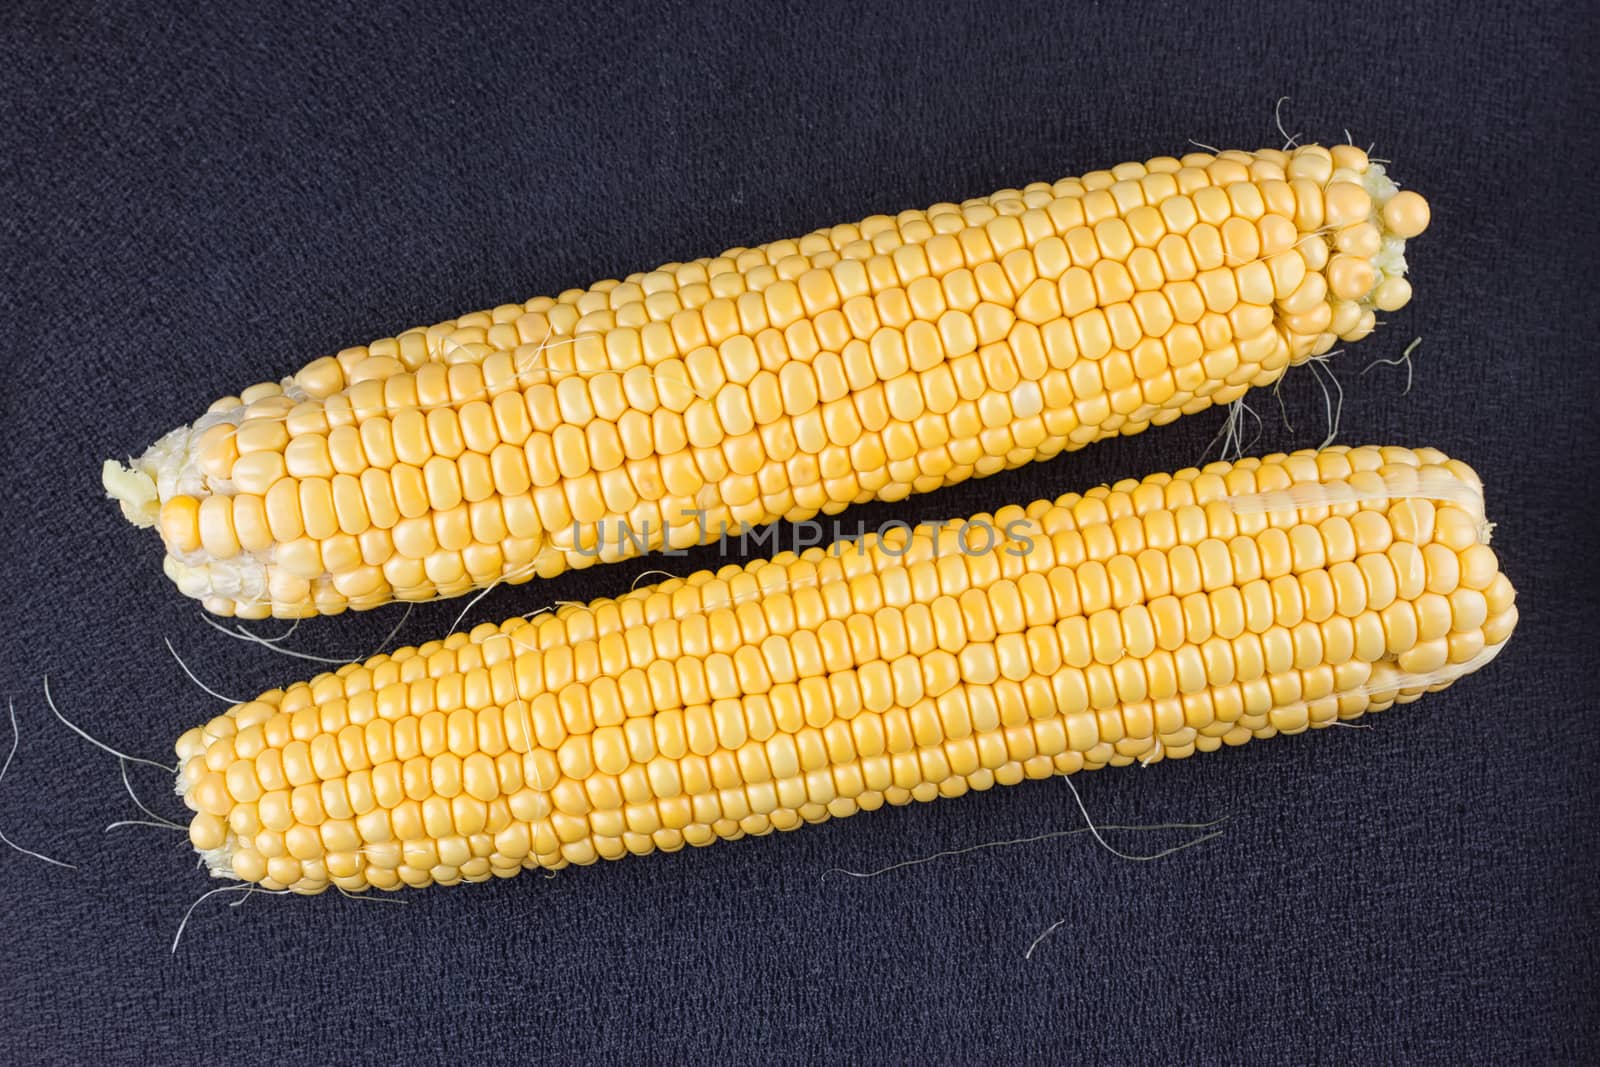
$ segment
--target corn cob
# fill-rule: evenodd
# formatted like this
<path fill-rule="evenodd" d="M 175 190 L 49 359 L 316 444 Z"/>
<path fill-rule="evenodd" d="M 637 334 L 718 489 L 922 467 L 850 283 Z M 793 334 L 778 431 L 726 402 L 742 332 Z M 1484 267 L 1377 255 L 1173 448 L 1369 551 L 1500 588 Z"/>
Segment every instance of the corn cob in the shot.
<path fill-rule="evenodd" d="M 1169 758 L 1332 724 L 1414 699 L 1489 661 L 1515 626 L 1514 592 L 1488 546 L 1480 483 L 1470 469 L 1431 450 L 1336 448 L 1163 474 L 978 517 L 705 572 L 531 619 L 520 617 L 354 664 L 239 705 L 178 739 L 178 790 L 194 814 L 189 837 L 215 875 L 303 893 L 455 883 L 766 833 L 855 812 L 1089 769 Z"/>
<path fill-rule="evenodd" d="M 1289 366 L 1371 331 L 1375 314 L 1409 300 L 1402 246 L 1428 223 L 1426 202 L 1397 188 L 1358 148 L 1308 148 L 1168 157 L 847 225 L 483 312 L 322 357 L 283 381 L 261 383 L 218 401 L 203 418 L 164 437 L 129 468 L 107 460 L 102 480 L 133 523 L 160 528 L 168 576 L 217 614 L 293 617 L 441 596 L 717 537 L 723 529 L 836 512 L 854 501 L 900 498 L 1176 419 L 1272 382 Z"/>

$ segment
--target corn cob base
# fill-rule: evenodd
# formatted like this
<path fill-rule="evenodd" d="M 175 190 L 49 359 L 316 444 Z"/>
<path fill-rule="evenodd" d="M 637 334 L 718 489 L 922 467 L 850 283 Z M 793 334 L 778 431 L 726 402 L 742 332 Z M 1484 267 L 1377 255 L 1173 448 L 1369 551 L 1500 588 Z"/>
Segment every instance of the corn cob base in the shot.
<path fill-rule="evenodd" d="M 1428 224 L 1425 201 L 1395 184 L 1357 148 L 1307 148 L 1167 157 L 844 226 L 466 316 L 321 358 L 282 382 L 263 382 L 217 402 L 199 421 L 168 434 L 128 467 L 108 460 L 102 481 L 133 523 L 160 528 L 167 572 L 179 589 L 221 615 L 296 617 L 455 594 L 717 536 L 722 528 L 808 518 L 872 498 L 897 499 L 1173 420 L 1270 384 L 1289 366 L 1369 333 L 1376 314 L 1409 300 L 1403 245 Z"/>
<path fill-rule="evenodd" d="M 839 815 L 1099 767 L 1170 758 L 1319 727 L 1415 699 L 1492 659 L 1515 627 L 1514 593 L 1489 547 L 1480 483 L 1470 469 L 1431 450 L 1335 448 L 1153 476 L 959 522 L 694 575 L 533 619 L 518 618 L 348 666 L 237 706 L 179 739 L 179 793 L 194 812 L 189 836 L 215 875 L 305 893 L 474 881 L 787 829 Z"/>

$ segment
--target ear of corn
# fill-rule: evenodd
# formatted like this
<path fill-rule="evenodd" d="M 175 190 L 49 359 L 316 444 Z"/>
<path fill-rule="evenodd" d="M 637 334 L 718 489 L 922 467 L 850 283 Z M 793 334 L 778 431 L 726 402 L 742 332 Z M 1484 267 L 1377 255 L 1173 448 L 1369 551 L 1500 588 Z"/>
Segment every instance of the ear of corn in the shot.
<path fill-rule="evenodd" d="M 1516 623 L 1513 591 L 1489 547 L 1479 482 L 1470 469 L 1431 450 L 1337 448 L 1152 476 L 970 520 L 709 571 L 531 619 L 519 617 L 348 666 L 235 707 L 178 740 L 180 794 L 194 812 L 190 838 L 216 875 L 306 893 L 470 881 L 787 829 L 834 816 L 1088 769 L 1170 758 L 1319 727 L 1412 700 L 1489 661 Z"/>
<path fill-rule="evenodd" d="M 1376 311 L 1399 308 L 1409 297 L 1402 246 L 1428 223 L 1426 202 L 1396 186 L 1357 148 L 1307 148 L 1167 157 L 838 227 L 469 315 L 318 359 L 282 382 L 263 382 L 217 402 L 199 421 L 168 434 L 129 467 L 108 460 L 102 480 L 132 522 L 160 529 L 173 582 L 218 614 L 293 617 L 441 596 L 717 537 L 722 529 L 834 512 L 858 500 L 899 498 L 1170 421 L 1274 381 L 1287 367 L 1371 331 Z"/>

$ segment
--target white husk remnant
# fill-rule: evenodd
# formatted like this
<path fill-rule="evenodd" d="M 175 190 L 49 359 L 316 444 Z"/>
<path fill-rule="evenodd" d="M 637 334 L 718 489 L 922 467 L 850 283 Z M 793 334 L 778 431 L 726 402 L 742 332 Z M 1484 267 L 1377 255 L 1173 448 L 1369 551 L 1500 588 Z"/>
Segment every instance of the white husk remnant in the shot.
<path fill-rule="evenodd" d="M 142 528 L 157 525 L 162 503 L 182 494 L 202 498 L 215 494 L 232 494 L 232 480 L 208 477 L 199 464 L 198 443 L 205 431 L 217 425 L 237 426 L 244 420 L 245 406 L 241 404 L 225 409 L 209 411 L 189 425 L 170 431 L 127 465 L 108 459 L 102 469 L 102 483 L 109 497 L 118 501 L 127 520 Z M 201 600 L 211 596 L 248 600 L 265 600 L 270 567 L 274 560 L 274 548 L 258 552 L 243 551 L 229 560 L 218 560 L 202 548 L 185 553 L 168 548 L 162 569 L 184 594 Z M 308 398 L 306 393 L 289 377 L 280 382 L 284 395 L 297 402 Z"/>

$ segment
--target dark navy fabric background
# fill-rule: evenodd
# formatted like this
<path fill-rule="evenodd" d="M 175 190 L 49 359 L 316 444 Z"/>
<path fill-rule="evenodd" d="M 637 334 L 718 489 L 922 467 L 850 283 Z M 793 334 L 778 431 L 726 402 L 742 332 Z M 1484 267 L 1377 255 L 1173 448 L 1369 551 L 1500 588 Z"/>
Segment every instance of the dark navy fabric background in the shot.
<path fill-rule="evenodd" d="M 1594 1062 L 1597 930 L 1597 435 L 1596 16 L 1589 4 L 1247 3 L 1228 16 L 1179 3 L 553 5 L 535 14 L 460 4 L 304 4 L 196 19 L 147 5 L 11 4 L 0 21 L 0 530 L 0 694 L 16 698 L 22 746 L 0 793 L 0 831 L 81 865 L 72 873 L 0 849 L 0 1062 L 66 1064 L 1158 1062 Z M 48 673 L 61 709 L 108 743 L 162 759 L 179 733 L 222 707 L 183 677 L 163 637 L 219 692 L 247 697 L 314 668 L 220 636 L 161 576 L 157 539 L 127 526 L 98 488 L 101 459 L 135 453 L 217 397 L 346 345 L 498 303 L 857 218 L 1188 148 L 1276 146 L 1275 99 L 1291 133 L 1375 145 L 1400 181 L 1431 199 L 1435 224 L 1410 250 L 1416 301 L 1333 363 L 1344 389 L 1339 441 L 1438 446 L 1482 472 L 1503 566 L 1519 589 L 1522 625 L 1501 660 L 1447 692 L 1349 728 L 1075 779 L 1100 823 L 1228 820 L 1224 836 L 1151 864 L 1119 860 L 1082 835 L 955 857 L 859 881 L 827 873 L 1083 824 L 1060 780 L 862 816 L 789 834 L 495 884 L 401 895 L 406 907 L 326 897 L 213 897 L 196 910 L 176 957 L 168 949 L 185 908 L 211 886 L 178 834 L 102 826 L 135 816 L 115 763 L 50 718 L 39 682 Z M 1196 462 L 1222 422 L 1221 411 L 848 519 L 946 518 Z M 1314 445 L 1327 433 L 1322 390 L 1303 369 L 1263 398 L 1258 452 Z M 493 592 L 469 622 L 622 590 L 658 558 Z M 292 645 L 322 655 L 364 652 L 400 619 L 393 609 L 302 624 Z M 416 610 L 399 641 L 443 635 L 460 601 Z M 162 773 L 138 767 L 132 781 L 160 813 L 182 813 Z M 1123 851 L 1154 852 L 1186 834 L 1117 834 Z M 1420 336 L 1414 380 L 1383 364 Z M 715 565 L 713 549 L 669 566 Z"/>

